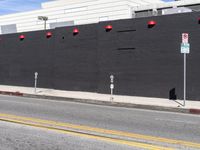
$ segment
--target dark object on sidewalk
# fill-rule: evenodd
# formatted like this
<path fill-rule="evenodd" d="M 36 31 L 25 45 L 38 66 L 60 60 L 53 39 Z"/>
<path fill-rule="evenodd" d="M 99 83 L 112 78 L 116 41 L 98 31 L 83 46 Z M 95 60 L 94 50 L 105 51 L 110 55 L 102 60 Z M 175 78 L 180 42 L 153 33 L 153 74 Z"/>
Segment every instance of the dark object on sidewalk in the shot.
<path fill-rule="evenodd" d="M 175 88 L 172 88 L 169 92 L 169 99 L 172 100 L 177 100 L 177 97 Z"/>

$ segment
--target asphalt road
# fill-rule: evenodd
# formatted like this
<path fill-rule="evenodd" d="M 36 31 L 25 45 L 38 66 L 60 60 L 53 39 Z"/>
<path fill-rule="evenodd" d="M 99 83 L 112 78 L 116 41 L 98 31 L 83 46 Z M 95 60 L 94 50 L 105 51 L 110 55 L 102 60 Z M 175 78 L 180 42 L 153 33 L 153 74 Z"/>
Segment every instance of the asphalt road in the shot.
<path fill-rule="evenodd" d="M 136 150 L 139 148 L 133 148 L 128 146 L 112 143 L 94 140 L 93 139 L 89 139 L 76 136 L 66 135 L 68 134 L 62 134 L 46 130 L 45 130 L 34 128 L 27 126 L 9 123 L 4 122 L 0 122 L 0 145 L 1 145 L 0 149 L 3 150 L 105 150 L 134 150 L 132 149 Z"/>
<path fill-rule="evenodd" d="M 147 135 L 172 139 L 179 140 L 189 141 L 193 142 L 200 143 L 200 116 L 196 115 L 174 113 L 128 108 L 112 107 L 69 102 L 48 100 L 33 99 L 27 98 L 18 97 L 0 96 L 0 113 L 11 114 L 15 115 L 56 121 L 88 126 L 112 130 L 124 131 L 125 132 L 142 134 L 143 135 Z M 60 134 L 45 131 L 45 133 L 30 127 L 26 127 L 22 125 L 16 125 L 8 123 L 0 122 L 0 129 L 5 128 L 8 132 L 0 132 L 1 141 L 0 145 L 2 145 L 3 137 L 9 136 L 7 137 L 13 137 L 12 141 L 17 138 L 13 131 L 18 131 L 18 133 L 26 133 L 20 130 L 28 130 L 27 137 L 31 137 L 32 133 L 40 133 L 42 134 L 39 139 L 44 140 L 42 137 L 55 137 L 52 135 L 56 134 L 55 138 L 51 138 L 48 140 L 49 150 L 53 148 L 50 146 L 55 146 L 53 141 L 56 139 L 60 141 L 60 148 L 57 149 L 62 149 L 63 143 L 65 143 L 66 139 L 70 139 L 71 143 L 67 140 L 69 144 L 74 146 L 74 144 L 78 146 L 85 145 L 92 149 L 99 149 L 113 149 L 129 149 L 130 147 L 124 145 L 124 146 L 102 142 L 96 140 L 90 141 L 87 139 L 61 134 L 61 136 L 57 136 Z M 38 142 L 37 138 L 30 141 Z M 91 143 L 88 145 L 85 143 Z M 75 149 L 72 146 L 71 149 Z M 48 136 L 44 135 L 47 134 Z"/>

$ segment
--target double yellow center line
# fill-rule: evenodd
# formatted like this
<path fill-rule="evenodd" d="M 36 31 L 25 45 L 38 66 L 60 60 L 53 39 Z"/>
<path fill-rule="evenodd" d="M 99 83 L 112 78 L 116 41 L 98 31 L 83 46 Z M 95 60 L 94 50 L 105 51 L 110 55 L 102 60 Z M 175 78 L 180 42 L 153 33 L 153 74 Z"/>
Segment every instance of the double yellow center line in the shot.
<path fill-rule="evenodd" d="M 55 131 L 66 134 L 88 138 L 105 141 L 108 142 L 113 142 L 118 144 L 122 144 L 134 147 L 143 148 L 141 149 L 158 150 L 172 150 L 173 148 L 164 147 L 151 144 L 147 144 L 143 142 L 137 142 L 133 140 L 128 140 L 123 138 L 133 139 L 137 139 L 162 143 L 177 145 L 195 148 L 199 148 L 200 150 L 200 144 L 186 141 L 163 138 L 145 135 L 132 133 L 113 130 L 109 130 L 105 129 L 97 128 L 86 126 L 78 125 L 67 123 L 45 120 L 34 118 L 25 117 L 7 114 L 0 114 L 0 120 L 10 122 L 37 127 L 44 129 L 47 129 Z"/>

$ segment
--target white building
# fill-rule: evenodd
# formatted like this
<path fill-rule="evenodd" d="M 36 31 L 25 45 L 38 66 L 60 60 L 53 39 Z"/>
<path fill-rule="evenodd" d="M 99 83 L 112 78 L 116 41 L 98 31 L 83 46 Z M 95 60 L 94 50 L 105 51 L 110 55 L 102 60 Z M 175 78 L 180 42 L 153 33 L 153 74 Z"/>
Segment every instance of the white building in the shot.
<path fill-rule="evenodd" d="M 48 17 L 47 25 L 47 29 L 49 29 L 61 26 L 67 26 L 85 24 L 96 23 L 102 21 L 124 19 L 136 17 L 142 17 L 142 15 L 147 16 L 143 13 L 152 10 L 157 12 L 157 9 L 161 9 L 166 8 L 177 6 L 196 4 L 200 3 L 200 0 L 193 0 L 193 2 L 186 0 L 179 1 L 175 2 L 165 3 L 161 0 L 56 0 L 53 1 L 42 3 L 42 8 L 38 10 L 13 14 L 4 15 L 0 16 L 0 34 L 12 33 L 17 32 L 22 32 L 40 30 L 44 30 L 44 21 L 38 20 L 38 16 L 44 16 Z"/>

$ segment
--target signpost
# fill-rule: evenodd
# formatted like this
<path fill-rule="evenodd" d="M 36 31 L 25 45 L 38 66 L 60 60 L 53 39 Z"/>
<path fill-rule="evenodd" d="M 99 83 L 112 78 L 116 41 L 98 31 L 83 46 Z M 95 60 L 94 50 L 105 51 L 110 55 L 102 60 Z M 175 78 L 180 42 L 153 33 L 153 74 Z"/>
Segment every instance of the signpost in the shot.
<path fill-rule="evenodd" d="M 185 105 L 186 101 L 186 54 L 189 54 L 190 52 L 190 44 L 188 43 L 189 35 L 188 33 L 182 33 L 182 38 L 181 49 L 181 53 L 185 54 L 184 55 L 184 92 L 183 90 L 184 94 L 183 99 L 184 100 L 183 105 L 184 107 L 186 104 Z"/>

